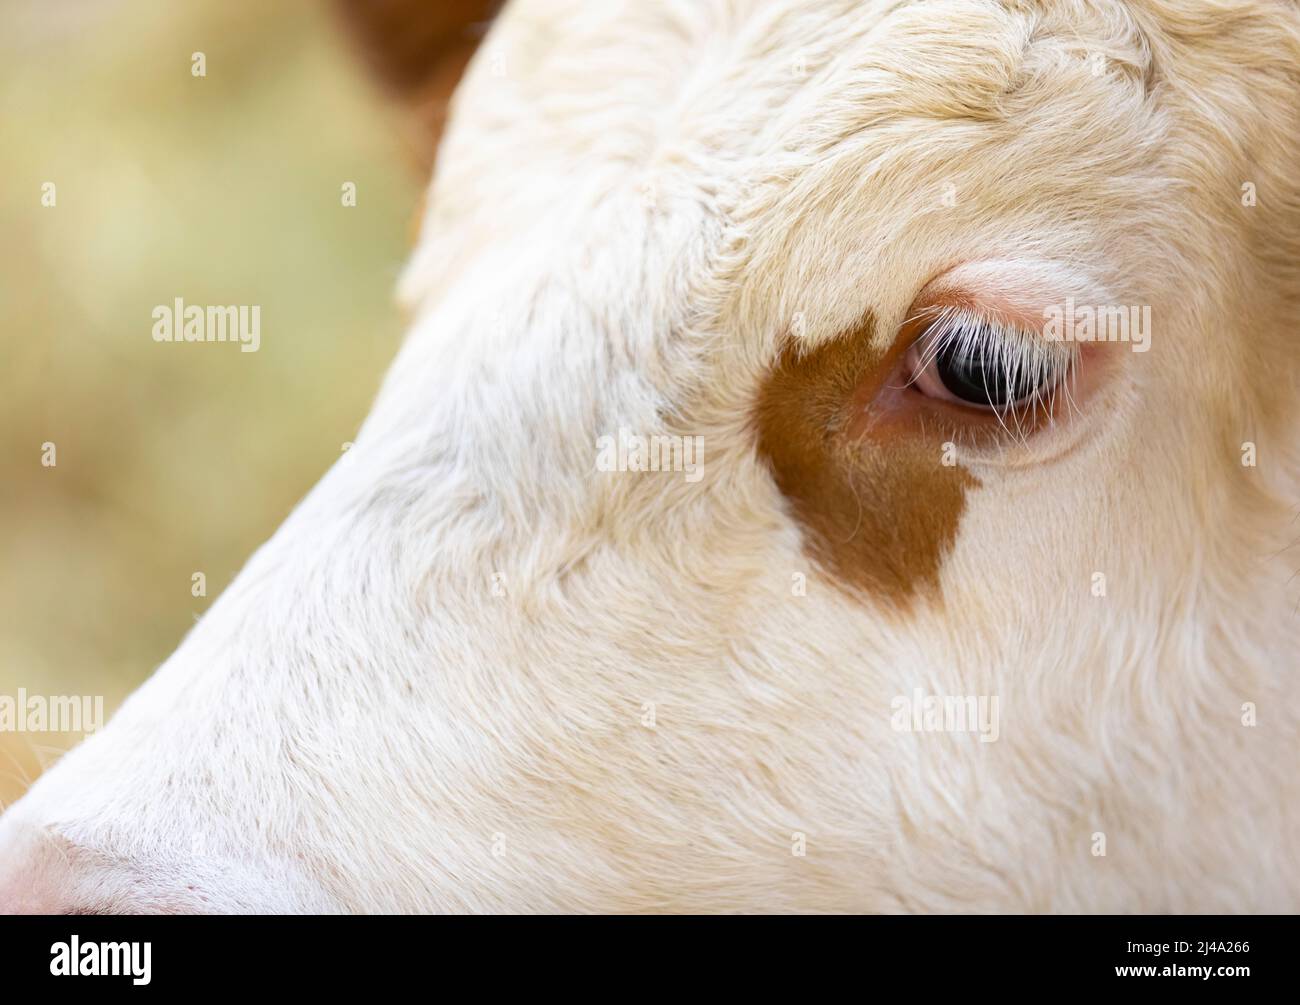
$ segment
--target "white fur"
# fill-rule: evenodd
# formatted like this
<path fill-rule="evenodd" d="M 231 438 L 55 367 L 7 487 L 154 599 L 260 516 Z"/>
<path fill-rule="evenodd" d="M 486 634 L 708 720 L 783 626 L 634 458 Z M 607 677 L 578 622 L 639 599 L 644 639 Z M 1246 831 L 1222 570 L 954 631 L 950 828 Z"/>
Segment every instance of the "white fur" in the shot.
<path fill-rule="evenodd" d="M 1030 0 L 602 2 L 519 0 L 497 20 L 458 94 L 419 248 L 401 286 L 415 323 L 359 438 L 109 727 L 70 754 L 0 821 L 0 904 L 40 909 L 416 911 L 1293 911 L 1300 907 L 1300 711 L 1291 688 L 1300 638 L 1296 583 L 1297 417 L 1300 23 L 1294 5 L 1272 0 Z M 757 453 L 749 420 L 756 390 L 797 313 L 814 345 L 871 312 L 890 339 L 920 288 L 958 262 L 1002 260 L 1013 288 L 1106 289 L 1120 302 L 1154 306 L 1152 351 L 1129 357 L 1074 420 L 981 467 L 940 578 L 944 602 L 902 613 L 846 593 L 804 555 L 800 531 Z M 595 439 L 623 428 L 704 436 L 704 478 L 594 471 Z M 1000 697 L 1000 739 L 894 731 L 890 702 L 915 690 Z M 1258 444 L 1259 467 L 1239 464 L 1244 440 Z M 1259 206 L 1240 205 L 1245 181 L 1258 186 Z M 1242 703 L 1256 703 L 1258 726 L 1242 726 Z M 1104 599 L 1089 592 L 1096 571 L 1108 576 Z"/>

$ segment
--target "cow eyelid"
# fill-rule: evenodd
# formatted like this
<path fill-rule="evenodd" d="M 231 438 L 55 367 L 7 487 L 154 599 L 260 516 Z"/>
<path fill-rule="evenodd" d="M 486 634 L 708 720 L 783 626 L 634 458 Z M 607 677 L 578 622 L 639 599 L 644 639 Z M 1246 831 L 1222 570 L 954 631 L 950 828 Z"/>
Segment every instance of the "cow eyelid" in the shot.
<path fill-rule="evenodd" d="M 1072 345 L 1052 341 L 995 315 L 964 306 L 944 305 L 925 309 L 909 321 L 909 327 L 921 326 L 921 330 L 908 349 L 906 383 L 927 395 L 1002 415 L 1042 407 L 1052 410 L 1058 390 L 1070 398 L 1070 378 L 1077 368 L 1077 353 Z M 969 394 L 956 393 L 948 388 L 953 379 L 944 379 L 936 370 L 964 366 L 968 371 L 974 363 L 976 381 L 967 381 Z M 982 389 L 988 400 L 980 401 L 975 391 Z"/>

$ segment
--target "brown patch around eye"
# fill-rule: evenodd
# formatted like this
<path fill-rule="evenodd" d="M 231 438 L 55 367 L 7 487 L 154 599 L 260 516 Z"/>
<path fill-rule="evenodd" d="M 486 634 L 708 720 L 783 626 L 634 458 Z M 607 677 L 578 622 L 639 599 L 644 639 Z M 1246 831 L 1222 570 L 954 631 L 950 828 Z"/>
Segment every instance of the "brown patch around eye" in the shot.
<path fill-rule="evenodd" d="M 786 346 L 760 389 L 755 415 L 759 449 L 803 530 L 809 554 L 848 587 L 905 609 L 917 595 L 937 593 L 940 568 L 956 536 L 967 488 L 979 484 L 963 467 L 943 465 L 943 443 L 936 437 L 905 435 L 856 439 L 848 434 L 864 386 L 883 383 L 903 346 L 884 353 L 872 348 L 873 320 L 869 315 L 862 324 L 804 353 L 796 341 Z"/>

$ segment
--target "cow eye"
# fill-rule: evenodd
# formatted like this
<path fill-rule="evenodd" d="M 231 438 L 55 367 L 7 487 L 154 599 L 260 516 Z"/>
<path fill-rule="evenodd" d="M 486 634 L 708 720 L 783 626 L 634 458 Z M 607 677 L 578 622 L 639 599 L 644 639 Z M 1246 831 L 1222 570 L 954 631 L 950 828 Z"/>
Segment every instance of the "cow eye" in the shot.
<path fill-rule="evenodd" d="M 935 371 L 943 385 L 952 395 L 970 404 L 999 408 L 1030 399 L 1037 389 L 1032 375 L 1025 373 L 1011 375 L 999 366 L 996 351 L 988 345 L 973 345 L 968 350 L 951 343 L 939 348 L 935 355 L 934 363 Z"/>
<path fill-rule="evenodd" d="M 1039 336 L 966 311 L 945 309 L 929 322 L 908 351 L 905 366 L 911 386 L 928 397 L 991 412 L 1001 413 L 1050 407 L 1076 364 L 1071 346 L 1049 342 Z"/>

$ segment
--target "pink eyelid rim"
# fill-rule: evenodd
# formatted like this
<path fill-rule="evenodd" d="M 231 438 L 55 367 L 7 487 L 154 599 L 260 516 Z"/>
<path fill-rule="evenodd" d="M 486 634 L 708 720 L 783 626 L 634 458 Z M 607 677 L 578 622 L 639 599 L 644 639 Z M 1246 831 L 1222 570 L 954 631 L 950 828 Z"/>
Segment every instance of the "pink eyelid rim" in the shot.
<path fill-rule="evenodd" d="M 900 416 L 912 410 L 909 391 L 953 411 L 952 416 L 989 416 L 995 413 L 963 401 L 943 388 L 939 394 L 918 387 L 912 364 L 919 361 L 916 344 L 937 311 L 948 306 L 967 310 L 993 321 L 1031 332 L 1042 332 L 1046 326 L 1045 309 L 1074 296 L 1076 302 L 1100 304 L 1113 302 L 1102 287 L 1076 270 L 1051 262 L 1029 262 L 1021 260 L 986 260 L 953 267 L 923 286 L 900 324 L 890 376 L 862 385 L 855 395 L 854 418 L 850 425 L 851 436 L 875 435 L 894 425 Z M 1093 391 L 1108 369 L 1103 344 L 1084 343 L 1077 346 L 1076 369 L 1071 386 L 1080 401 Z"/>
<path fill-rule="evenodd" d="M 921 369 L 920 339 L 934 316 L 943 308 L 958 308 L 994 322 L 1033 333 L 1045 331 L 1045 308 L 1062 304 L 1070 295 L 1080 302 L 1103 303 L 1110 302 L 1098 285 L 1076 272 L 1054 263 L 1005 261 L 983 261 L 954 267 L 927 283 L 917 295 L 902 324 L 899 335 L 905 341 L 896 371 L 898 377 L 879 389 L 883 399 L 867 409 L 867 419 L 881 405 L 887 413 L 901 401 L 897 396 L 911 389 L 931 399 L 972 413 L 991 414 L 991 410 L 969 403 L 949 392 L 935 372 L 932 362 Z M 1093 386 L 1099 377 L 1095 345 L 1087 343 L 1077 346 L 1076 369 L 1071 387 L 1082 393 Z"/>
<path fill-rule="evenodd" d="M 1042 307 L 1029 305 L 1001 294 L 971 291 L 967 288 L 947 285 L 940 287 L 927 287 L 917 299 L 905 320 L 905 325 L 927 321 L 944 308 L 953 307 L 1008 326 L 1030 332 L 1041 332 L 1045 325 Z"/>
<path fill-rule="evenodd" d="M 909 387 L 932 398 L 970 407 L 979 407 L 963 401 L 947 389 L 937 375 L 934 361 L 930 360 L 924 367 L 920 367 L 921 357 L 918 339 L 908 347 L 903 356 L 903 371 L 904 378 L 901 382 L 902 388 Z"/>
<path fill-rule="evenodd" d="M 904 323 L 904 329 L 915 328 L 902 355 L 902 368 L 905 375 L 901 389 L 909 387 L 929 397 L 967 408 L 980 409 L 977 405 L 964 401 L 949 391 L 936 374 L 933 358 L 922 367 L 920 344 L 929 322 L 944 308 L 956 308 L 1008 327 L 1031 331 L 1043 325 L 1041 310 L 1036 313 L 1002 295 L 985 293 L 981 295 L 962 285 L 953 282 L 949 273 L 931 282 L 919 294 Z"/>

